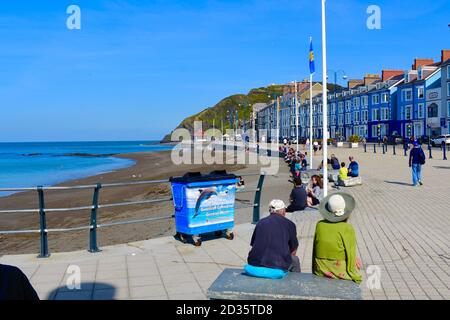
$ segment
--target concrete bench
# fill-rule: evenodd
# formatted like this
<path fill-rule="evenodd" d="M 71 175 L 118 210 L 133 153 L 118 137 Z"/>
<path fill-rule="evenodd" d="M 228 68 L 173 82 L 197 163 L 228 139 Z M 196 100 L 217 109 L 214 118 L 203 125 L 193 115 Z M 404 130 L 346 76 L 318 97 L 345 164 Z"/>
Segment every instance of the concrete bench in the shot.
<path fill-rule="evenodd" d="M 338 183 L 339 186 L 348 187 L 357 186 L 362 185 L 362 179 L 359 175 L 358 177 L 349 177 L 348 179 L 344 180 L 339 180 Z"/>
<path fill-rule="evenodd" d="M 346 280 L 337 280 L 320 277 L 307 273 L 289 273 L 284 279 L 269 279 L 257 278 L 246 275 L 242 269 L 225 269 L 214 282 L 208 290 L 207 295 L 208 299 L 223 300 L 362 300 L 361 288 L 354 282 Z"/>

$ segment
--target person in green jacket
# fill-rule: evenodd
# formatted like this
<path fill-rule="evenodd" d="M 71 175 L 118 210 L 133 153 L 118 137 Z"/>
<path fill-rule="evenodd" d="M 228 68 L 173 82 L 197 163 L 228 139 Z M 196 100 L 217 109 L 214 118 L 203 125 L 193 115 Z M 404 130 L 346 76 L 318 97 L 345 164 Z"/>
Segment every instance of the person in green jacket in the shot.
<path fill-rule="evenodd" d="M 362 278 L 359 272 L 362 266 L 361 260 L 357 258 L 356 251 L 356 235 L 353 226 L 347 222 L 348 219 L 355 206 L 355 200 L 351 195 L 341 192 L 337 192 L 328 196 L 320 203 L 319 210 L 325 220 L 317 222 L 313 245 L 313 263 L 312 270 L 315 275 L 335 279 L 349 280 L 361 284 Z"/>

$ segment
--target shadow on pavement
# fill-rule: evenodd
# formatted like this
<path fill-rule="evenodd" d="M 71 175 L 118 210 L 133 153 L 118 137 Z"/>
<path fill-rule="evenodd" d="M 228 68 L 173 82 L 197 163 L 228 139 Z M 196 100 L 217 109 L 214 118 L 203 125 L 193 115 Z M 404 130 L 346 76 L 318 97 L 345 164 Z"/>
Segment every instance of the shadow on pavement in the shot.
<path fill-rule="evenodd" d="M 383 181 L 386 183 L 399 185 L 408 186 L 412 186 L 412 184 L 410 183 L 401 182 L 393 181 Z"/>
<path fill-rule="evenodd" d="M 82 282 L 80 288 L 81 289 L 71 289 L 66 286 L 62 286 L 53 290 L 53 291 L 49 293 L 45 299 L 50 300 L 111 300 L 115 299 L 116 292 L 116 288 L 111 285 L 106 283 L 92 282 Z"/>

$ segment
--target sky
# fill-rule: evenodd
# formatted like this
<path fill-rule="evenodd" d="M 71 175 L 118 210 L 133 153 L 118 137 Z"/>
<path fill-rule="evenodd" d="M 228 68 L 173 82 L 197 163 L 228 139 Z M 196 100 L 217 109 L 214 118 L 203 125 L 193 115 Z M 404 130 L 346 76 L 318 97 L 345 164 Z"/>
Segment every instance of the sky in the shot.
<path fill-rule="evenodd" d="M 133 140 L 157 140 L 177 126 L 185 117 L 212 106 L 228 95 L 247 92 L 252 88 L 304 79 L 309 75 L 309 36 L 313 37 L 316 65 L 315 80 L 320 81 L 322 72 L 321 0 L 223 0 L 70 0 L 47 0 L 33 1 L 16 0 L 0 3 L 0 142 L 30 141 Z M 344 70 L 349 78 L 360 78 L 367 73 L 380 73 L 382 69 L 409 69 L 415 57 L 440 59 L 440 49 L 450 49 L 450 0 L 421 1 L 353 0 L 327 0 L 327 48 L 329 69 Z M 68 5 L 78 5 L 81 10 L 81 30 L 69 30 L 65 24 L 70 15 L 66 12 Z M 368 30 L 366 23 L 369 15 L 366 11 L 370 4 L 381 8 L 381 30 Z"/>

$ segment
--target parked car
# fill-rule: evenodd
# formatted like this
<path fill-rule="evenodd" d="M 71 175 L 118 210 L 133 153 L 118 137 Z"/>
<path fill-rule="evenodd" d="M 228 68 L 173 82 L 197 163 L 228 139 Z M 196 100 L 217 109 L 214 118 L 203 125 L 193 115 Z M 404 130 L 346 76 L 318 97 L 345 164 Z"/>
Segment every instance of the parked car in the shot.
<path fill-rule="evenodd" d="M 437 146 L 441 146 L 443 143 L 448 144 L 450 144 L 450 134 L 445 134 L 447 135 L 441 135 L 435 138 L 431 139 L 431 144 L 433 147 Z"/>
<path fill-rule="evenodd" d="M 392 145 L 403 144 L 403 140 L 404 140 L 402 136 L 398 135 L 390 135 L 392 136 L 388 136 L 388 142 L 386 142 L 390 145 Z"/>

